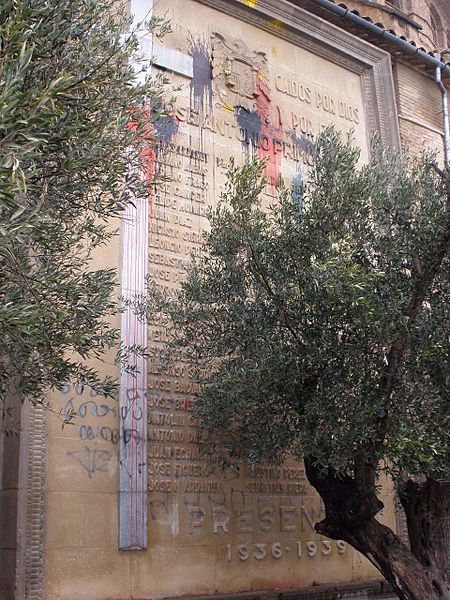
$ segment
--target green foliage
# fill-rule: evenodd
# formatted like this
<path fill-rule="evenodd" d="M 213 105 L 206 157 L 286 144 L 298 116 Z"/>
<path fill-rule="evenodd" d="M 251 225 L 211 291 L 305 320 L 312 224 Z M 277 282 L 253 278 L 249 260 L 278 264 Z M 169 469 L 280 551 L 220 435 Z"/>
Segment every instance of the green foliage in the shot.
<path fill-rule="evenodd" d="M 152 106 L 163 107 L 163 80 L 150 80 L 137 84 L 133 65 L 141 63 L 138 36 L 150 28 L 158 33 L 168 28 L 162 20 L 142 23 L 142 30 L 126 35 L 131 23 L 120 1 L 108 0 L 3 0 L 0 7 L 0 400 L 10 392 L 35 402 L 43 401 L 47 389 L 73 379 L 88 384 L 105 393 L 111 392 L 113 381 L 100 379 L 96 371 L 85 362 L 88 358 L 99 357 L 117 342 L 117 333 L 110 325 L 110 316 L 118 310 L 115 272 L 110 268 L 94 268 L 91 254 L 114 235 L 111 222 L 136 195 L 146 194 L 151 183 L 141 177 L 146 155 L 141 151 L 151 140 L 150 110 Z"/>
<path fill-rule="evenodd" d="M 211 229 L 205 236 L 203 257 L 194 261 L 178 298 L 169 308 L 171 331 L 184 359 L 192 362 L 202 387 L 195 409 L 211 445 L 229 460 L 261 461 L 282 459 L 287 453 L 312 455 L 321 464 L 351 475 L 356 461 L 388 465 L 392 475 L 426 473 L 439 477 L 448 467 L 449 302 L 448 245 L 434 275 L 440 241 L 446 229 L 446 181 L 436 172 L 433 157 L 425 156 L 419 160 L 387 154 L 375 145 L 369 165 L 358 166 L 359 152 L 329 129 L 317 141 L 315 161 L 300 196 L 280 188 L 278 202 L 263 210 L 264 166 L 255 159 L 241 168 L 230 166 L 228 182 L 217 209 L 209 214 Z M 392 344 L 406 342 L 392 389 L 388 388 Z M 433 271 L 431 284 L 425 279 Z M 411 308 L 414 298 L 419 306 Z"/>

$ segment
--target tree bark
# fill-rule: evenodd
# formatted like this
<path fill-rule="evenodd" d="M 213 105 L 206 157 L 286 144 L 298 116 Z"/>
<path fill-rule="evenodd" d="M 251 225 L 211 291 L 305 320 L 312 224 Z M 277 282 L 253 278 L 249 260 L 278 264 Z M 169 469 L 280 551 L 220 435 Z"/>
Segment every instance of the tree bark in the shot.
<path fill-rule="evenodd" d="M 450 600 L 450 595 L 446 582 L 448 559 L 448 541 L 439 536 L 439 523 L 444 519 L 448 528 L 449 513 L 444 517 L 436 516 L 436 524 L 430 524 L 434 519 L 436 513 L 445 508 L 440 502 L 445 489 L 437 491 L 435 487 L 430 485 L 427 493 L 418 494 L 408 505 L 409 518 L 414 524 L 412 536 L 413 547 L 417 550 L 409 549 L 390 528 L 380 523 L 375 517 L 383 506 L 375 492 L 375 479 L 373 486 L 367 474 L 358 482 L 360 476 L 357 469 L 355 478 L 338 476 L 329 468 L 325 473 L 316 466 L 314 460 L 307 457 L 305 463 L 307 477 L 323 499 L 325 506 L 326 518 L 315 526 L 317 532 L 330 538 L 344 540 L 366 557 L 383 575 L 391 585 L 400 600 Z M 416 519 L 419 504 L 421 518 Z M 374 473 L 373 467 L 368 466 L 368 470 Z M 423 498 L 428 497 L 428 504 Z M 426 509 L 422 507 L 425 501 Z"/>
<path fill-rule="evenodd" d="M 438 585 L 445 588 L 450 589 L 450 481 L 441 482 L 429 478 L 420 483 L 409 480 L 400 496 L 400 500 L 404 509 L 407 522 L 411 551 L 422 564 L 435 570 L 439 574 Z"/>

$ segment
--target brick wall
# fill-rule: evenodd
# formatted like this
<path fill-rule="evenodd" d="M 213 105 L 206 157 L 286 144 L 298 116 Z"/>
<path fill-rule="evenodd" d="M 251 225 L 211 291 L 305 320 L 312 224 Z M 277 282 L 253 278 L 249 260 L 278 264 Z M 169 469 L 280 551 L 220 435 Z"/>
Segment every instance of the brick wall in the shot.
<path fill-rule="evenodd" d="M 439 90 L 432 76 L 428 76 L 402 63 L 395 63 L 394 68 L 394 74 L 400 129 L 402 140 L 412 152 L 417 153 L 424 149 L 435 150 L 442 161 L 443 157 L 443 123 L 441 97 Z"/>

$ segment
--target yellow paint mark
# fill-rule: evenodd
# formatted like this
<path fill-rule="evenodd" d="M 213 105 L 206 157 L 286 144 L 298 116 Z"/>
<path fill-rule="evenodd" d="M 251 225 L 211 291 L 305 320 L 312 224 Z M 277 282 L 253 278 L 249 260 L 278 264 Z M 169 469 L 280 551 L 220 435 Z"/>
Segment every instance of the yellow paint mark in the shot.
<path fill-rule="evenodd" d="M 226 102 L 223 103 L 223 107 L 226 111 L 230 112 L 234 112 L 234 106 Z"/>
<path fill-rule="evenodd" d="M 260 70 L 258 70 L 256 74 L 257 78 L 261 80 L 262 81 L 267 83 L 268 78 L 264 72 Z"/>
<path fill-rule="evenodd" d="M 251 8 L 255 8 L 257 4 L 257 0 L 242 0 L 242 3 L 247 6 Z"/>
<path fill-rule="evenodd" d="M 283 23 L 277 19 L 274 18 L 269 20 L 269 24 L 275 29 L 279 30 L 283 28 Z"/>
<path fill-rule="evenodd" d="M 275 56 L 276 58 L 277 54 L 277 48 L 273 46 L 271 49 L 271 51 L 274 57 Z"/>

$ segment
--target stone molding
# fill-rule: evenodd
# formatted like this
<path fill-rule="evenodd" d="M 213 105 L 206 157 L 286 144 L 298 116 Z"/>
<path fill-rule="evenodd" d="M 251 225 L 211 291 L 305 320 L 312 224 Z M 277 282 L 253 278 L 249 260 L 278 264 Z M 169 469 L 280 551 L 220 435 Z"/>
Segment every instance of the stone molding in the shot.
<path fill-rule="evenodd" d="M 315 54 L 360 76 L 365 99 L 368 131 L 371 136 L 378 133 L 384 146 L 399 150 L 401 146 L 390 54 L 356 37 L 320 18 L 292 4 L 286 0 L 260 0 L 251 8 L 239 0 L 195 0 L 200 3 L 221 11 L 259 28 Z"/>
<path fill-rule="evenodd" d="M 33 406 L 27 402 L 22 407 L 22 425 L 19 474 L 18 539 L 18 548 L 16 578 L 16 600 L 44 600 L 45 541 L 47 476 L 47 409 L 41 405 Z"/>

